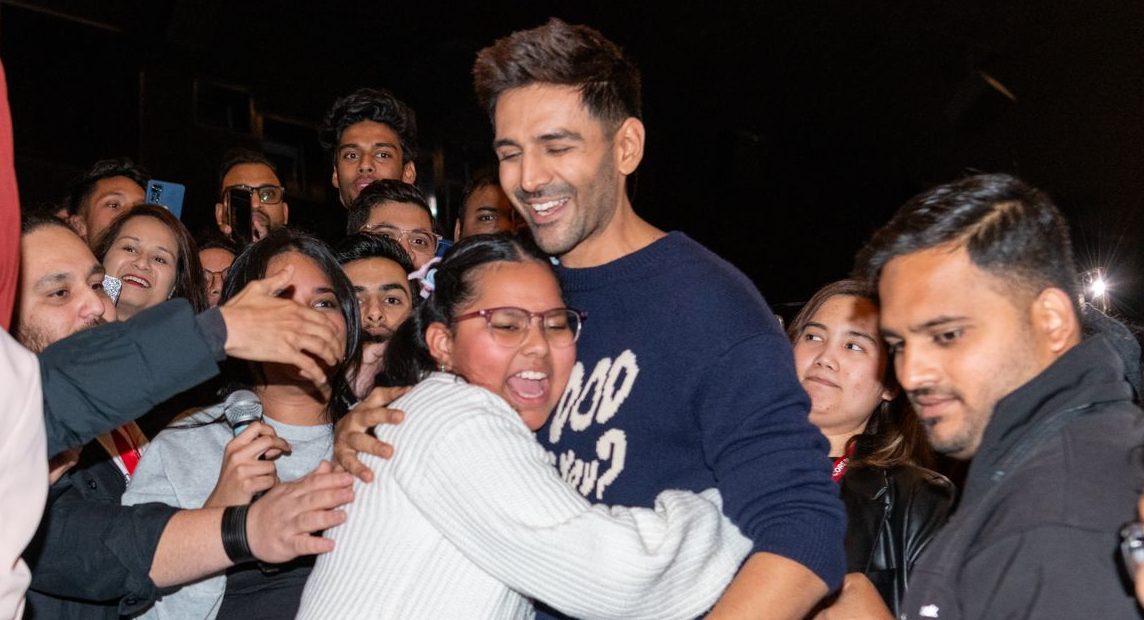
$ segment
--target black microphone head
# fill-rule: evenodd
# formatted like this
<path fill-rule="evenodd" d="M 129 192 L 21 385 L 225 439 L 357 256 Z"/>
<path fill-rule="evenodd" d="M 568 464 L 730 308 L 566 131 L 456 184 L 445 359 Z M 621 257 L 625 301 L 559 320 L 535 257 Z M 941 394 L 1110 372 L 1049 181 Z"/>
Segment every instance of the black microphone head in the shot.
<path fill-rule="evenodd" d="M 253 422 L 261 420 L 263 412 L 263 408 L 259 398 L 253 391 L 242 389 L 231 393 L 224 402 L 223 413 L 228 423 L 232 429 L 243 427 Z"/>

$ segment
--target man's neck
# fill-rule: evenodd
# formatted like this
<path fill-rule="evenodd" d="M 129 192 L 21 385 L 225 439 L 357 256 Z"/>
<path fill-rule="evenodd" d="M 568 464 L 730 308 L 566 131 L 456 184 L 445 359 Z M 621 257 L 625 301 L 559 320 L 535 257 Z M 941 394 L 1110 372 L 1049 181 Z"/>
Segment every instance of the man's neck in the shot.
<path fill-rule="evenodd" d="M 585 268 L 601 266 L 643 249 L 666 235 L 666 233 L 647 222 L 636 214 L 626 196 L 624 196 L 612 219 L 602 231 L 582 241 L 571 250 L 559 257 L 562 265 L 571 268 Z"/>

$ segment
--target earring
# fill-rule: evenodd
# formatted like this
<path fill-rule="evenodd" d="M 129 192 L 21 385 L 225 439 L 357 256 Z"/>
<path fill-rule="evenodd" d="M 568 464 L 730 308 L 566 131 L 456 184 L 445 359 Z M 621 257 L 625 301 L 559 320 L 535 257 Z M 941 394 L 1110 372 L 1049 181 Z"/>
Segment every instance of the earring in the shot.
<path fill-rule="evenodd" d="M 438 370 L 441 372 L 448 372 L 448 368 L 445 363 L 441 362 L 438 366 Z"/>

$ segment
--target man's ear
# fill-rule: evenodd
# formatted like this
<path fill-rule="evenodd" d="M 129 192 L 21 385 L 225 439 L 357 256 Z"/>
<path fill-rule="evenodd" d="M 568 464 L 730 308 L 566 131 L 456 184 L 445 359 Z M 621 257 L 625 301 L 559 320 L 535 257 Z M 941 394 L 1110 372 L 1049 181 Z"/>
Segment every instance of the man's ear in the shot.
<path fill-rule="evenodd" d="M 1032 324 L 1039 341 L 1043 344 L 1043 351 L 1054 359 L 1081 341 L 1081 327 L 1071 299 L 1063 290 L 1056 288 L 1046 288 L 1034 300 L 1030 310 Z"/>
<path fill-rule="evenodd" d="M 86 241 L 87 239 L 87 232 L 86 221 L 83 215 L 79 214 L 68 215 L 67 221 L 68 225 L 82 238 Z"/>
<path fill-rule="evenodd" d="M 406 161 L 403 166 L 402 178 L 401 179 L 404 183 L 411 184 L 415 183 L 416 179 L 416 171 L 414 161 Z"/>
<path fill-rule="evenodd" d="M 331 185 L 336 189 L 340 190 L 339 177 L 336 165 L 334 166 L 332 171 L 331 178 Z"/>
<path fill-rule="evenodd" d="M 287 225 L 289 221 L 289 207 L 287 202 L 283 201 L 282 203 L 283 217 L 283 225 Z"/>
<path fill-rule="evenodd" d="M 618 170 L 624 175 L 628 176 L 635 172 L 642 159 L 644 153 L 645 133 L 645 127 L 639 119 L 630 116 L 617 129 L 614 136 L 614 145 Z"/>
<path fill-rule="evenodd" d="M 452 369 L 452 356 L 453 336 L 449 328 L 440 322 L 434 322 L 427 327 L 425 335 L 430 354 L 441 368 L 442 365 L 445 369 Z"/>
<path fill-rule="evenodd" d="M 455 222 L 454 231 L 454 242 L 459 242 L 461 235 L 461 220 L 459 216 Z"/>

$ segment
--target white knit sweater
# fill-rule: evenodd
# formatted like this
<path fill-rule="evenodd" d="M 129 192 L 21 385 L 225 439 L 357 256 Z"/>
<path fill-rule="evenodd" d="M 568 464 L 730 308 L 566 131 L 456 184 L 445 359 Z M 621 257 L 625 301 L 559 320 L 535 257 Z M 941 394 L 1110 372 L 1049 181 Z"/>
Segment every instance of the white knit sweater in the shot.
<path fill-rule="evenodd" d="M 540 600 L 565 613 L 583 618 L 693 618 L 708 609 L 726 587 L 753 545 L 721 514 L 721 500 L 715 489 L 702 494 L 668 490 L 659 495 L 654 510 L 592 505 L 558 477 L 545 452 L 515 412 L 498 396 L 446 374 L 436 372 L 392 405 L 407 413 L 402 425 L 376 427 L 377 437 L 395 446 L 394 458 L 387 461 L 362 455 L 376 477 L 371 484 L 355 483 L 355 501 L 347 507 L 348 521 L 326 533 L 337 545 L 332 553 L 320 556 L 303 595 L 299 618 L 528 618 L 534 615 L 531 599 Z"/>

